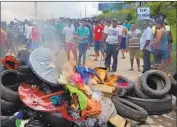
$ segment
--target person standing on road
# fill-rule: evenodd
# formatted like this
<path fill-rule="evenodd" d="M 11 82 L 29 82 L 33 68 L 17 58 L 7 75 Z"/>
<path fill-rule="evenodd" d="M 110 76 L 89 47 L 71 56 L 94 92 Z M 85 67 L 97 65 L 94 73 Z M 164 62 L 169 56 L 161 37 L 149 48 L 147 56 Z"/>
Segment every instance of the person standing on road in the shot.
<path fill-rule="evenodd" d="M 42 31 L 44 42 L 44 47 L 51 48 L 54 50 L 56 51 L 54 52 L 58 52 L 59 48 L 59 44 L 57 36 L 57 31 L 55 27 L 53 26 L 51 21 L 49 21 L 51 20 L 47 21 L 45 26 L 44 27 Z"/>
<path fill-rule="evenodd" d="M 99 52 L 100 51 L 101 51 L 102 42 L 101 41 L 104 28 L 101 26 L 102 25 L 98 23 L 100 22 L 96 21 L 95 24 L 94 31 L 93 29 L 94 37 L 94 44 L 95 42 L 94 47 L 95 53 L 95 57 L 94 61 L 97 61 L 98 60 Z M 104 56 L 104 52 L 102 52 L 103 58 Z"/>
<path fill-rule="evenodd" d="M 34 50 L 34 49 L 38 48 L 42 40 L 41 36 L 41 32 L 39 27 L 37 23 L 35 22 L 34 21 L 33 25 L 31 39 L 32 37 L 32 41 L 31 44 L 30 49 Z"/>
<path fill-rule="evenodd" d="M 135 23 L 132 23 L 131 28 L 132 29 L 128 32 L 127 37 L 127 44 L 126 42 L 127 46 L 127 50 L 129 51 L 130 59 L 131 69 L 130 67 L 129 71 L 133 71 L 134 69 L 133 70 L 134 56 L 136 59 L 137 64 L 138 68 L 138 71 L 141 72 L 140 65 L 140 43 L 141 31 L 137 29 Z"/>
<path fill-rule="evenodd" d="M 106 32 L 105 30 L 104 42 L 107 41 L 106 51 L 105 66 L 109 71 L 110 69 L 111 61 L 111 57 L 113 57 L 113 61 L 112 68 L 111 72 L 116 72 L 117 70 L 117 65 L 118 55 L 119 49 L 119 45 L 121 41 L 121 34 L 122 32 L 120 28 L 116 26 L 118 25 L 118 23 L 116 19 L 115 18 L 112 22 L 112 26 L 107 28 Z"/>
<path fill-rule="evenodd" d="M 81 26 L 77 28 L 76 33 L 76 38 L 77 38 L 79 43 L 78 46 L 79 52 L 78 61 L 78 65 L 81 65 L 81 59 L 83 56 L 83 65 L 85 66 L 86 57 L 87 47 L 88 49 L 89 35 L 89 30 L 87 26 L 86 28 L 86 25 L 85 20 L 82 20 L 81 22 Z"/>
<path fill-rule="evenodd" d="M 125 20 L 125 23 L 122 25 L 126 27 L 128 31 L 131 29 L 131 25 L 130 25 L 128 20 Z"/>
<path fill-rule="evenodd" d="M 25 44 L 27 44 L 27 45 L 31 43 L 32 39 L 31 41 L 32 33 L 32 27 L 33 29 L 32 23 L 29 22 L 27 27 L 26 28 L 26 35 Z"/>
<path fill-rule="evenodd" d="M 168 54 L 168 60 L 167 60 L 170 64 L 171 60 L 171 56 L 172 48 L 173 38 L 170 28 L 170 27 L 165 21 L 165 28 L 167 32 L 168 36 L 168 52 L 169 56 Z"/>
<path fill-rule="evenodd" d="M 7 52 L 7 44 L 8 46 L 7 36 L 6 32 L 1 28 L 0 33 L 0 59 L 5 56 L 5 55 Z M 0 65 L 1 67 L 1 62 Z"/>
<path fill-rule="evenodd" d="M 62 38 L 63 33 L 62 35 L 63 30 L 66 25 L 64 21 L 64 19 L 60 18 L 59 19 L 56 25 L 56 28 L 59 40 L 61 43 L 63 40 L 63 36 Z"/>
<path fill-rule="evenodd" d="M 92 46 L 93 44 L 93 29 L 91 24 L 89 20 L 87 20 L 86 23 L 86 27 L 88 27 L 89 31 L 90 35 L 89 33 L 89 39 L 88 37 L 89 41 L 89 46 Z"/>
<path fill-rule="evenodd" d="M 64 27 L 63 32 L 64 47 L 67 55 L 67 60 L 70 61 L 70 51 L 72 51 L 74 58 L 74 59 L 76 62 L 77 64 L 77 51 L 75 41 L 74 39 L 75 35 L 75 29 L 73 25 L 72 27 L 72 20 L 70 19 L 68 19 L 67 24 L 68 25 Z"/>
<path fill-rule="evenodd" d="M 126 46 L 126 38 L 128 30 L 125 26 L 124 27 L 122 23 L 119 24 L 119 25 L 122 29 L 122 40 L 120 44 L 120 49 L 122 53 L 122 59 L 125 59 L 125 55 L 123 54 L 125 54 Z"/>
<path fill-rule="evenodd" d="M 164 26 L 164 21 L 162 19 L 158 19 L 154 22 L 156 22 L 156 29 L 159 29 L 156 32 L 156 36 L 152 44 L 153 51 L 155 63 L 156 68 L 154 69 L 160 70 L 164 69 L 166 70 L 165 64 L 163 64 L 163 60 L 166 59 L 168 59 L 168 34 Z"/>
<path fill-rule="evenodd" d="M 143 24 L 143 28 L 145 28 L 140 40 L 140 49 L 143 53 L 143 61 L 144 63 L 143 68 L 143 72 L 141 73 L 144 73 L 149 70 L 151 69 L 150 56 L 152 50 L 151 49 L 151 44 L 153 40 L 153 36 L 154 37 L 150 22 L 149 20 L 145 20 Z"/>
<path fill-rule="evenodd" d="M 105 42 L 103 41 L 105 40 L 103 40 L 106 35 L 108 28 L 111 27 L 111 21 L 107 20 L 109 21 L 106 21 L 106 24 L 103 31 L 102 40 L 101 39 L 103 46 L 102 44 L 102 49 L 104 52 L 104 56 L 107 56 L 105 55 L 106 53 L 106 47 L 108 40 L 107 42 L 107 38 Z"/>

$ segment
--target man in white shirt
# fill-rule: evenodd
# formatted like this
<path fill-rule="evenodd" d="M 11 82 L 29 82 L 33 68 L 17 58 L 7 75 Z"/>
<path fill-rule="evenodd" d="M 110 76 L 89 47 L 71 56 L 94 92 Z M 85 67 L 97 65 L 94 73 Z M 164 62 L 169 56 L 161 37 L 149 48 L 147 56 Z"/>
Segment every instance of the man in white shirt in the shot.
<path fill-rule="evenodd" d="M 143 68 L 143 72 L 141 73 L 144 73 L 149 70 L 151 69 L 150 56 L 152 49 L 151 50 L 151 45 L 154 35 L 153 36 L 153 31 L 150 25 L 151 25 L 149 20 L 145 20 L 143 24 L 144 29 L 145 28 L 143 33 L 140 39 L 140 50 L 143 51 L 143 61 L 144 63 Z"/>
<path fill-rule="evenodd" d="M 119 49 L 119 45 L 121 41 L 121 35 L 122 31 L 121 28 L 117 27 L 118 23 L 117 20 L 114 19 L 112 22 L 112 26 L 110 28 L 109 26 L 106 32 L 105 32 L 104 43 L 106 39 L 107 43 L 107 44 L 105 63 L 105 67 L 110 70 L 111 61 L 111 57 L 113 57 L 113 61 L 112 68 L 111 72 L 116 72 L 117 68 L 117 60 Z"/>
<path fill-rule="evenodd" d="M 70 52 L 71 50 L 74 56 L 75 61 L 77 61 L 77 51 L 74 36 L 75 38 L 75 29 L 73 25 L 72 24 L 72 20 L 70 19 L 68 19 L 67 26 L 64 27 L 63 32 L 64 47 L 67 54 L 67 58 L 69 62 L 70 58 Z"/>
<path fill-rule="evenodd" d="M 106 23 L 106 27 L 105 25 L 103 32 L 102 42 L 104 42 L 103 45 L 104 52 L 106 52 L 106 50 L 107 38 L 105 42 L 103 40 L 106 35 L 108 28 L 111 27 L 111 21 L 108 20 Z"/>
<path fill-rule="evenodd" d="M 26 38 L 25 43 L 27 44 L 27 48 L 29 48 L 29 46 L 32 40 L 31 38 L 32 32 L 32 27 L 33 29 L 32 23 L 29 23 L 27 27 L 26 28 Z"/>

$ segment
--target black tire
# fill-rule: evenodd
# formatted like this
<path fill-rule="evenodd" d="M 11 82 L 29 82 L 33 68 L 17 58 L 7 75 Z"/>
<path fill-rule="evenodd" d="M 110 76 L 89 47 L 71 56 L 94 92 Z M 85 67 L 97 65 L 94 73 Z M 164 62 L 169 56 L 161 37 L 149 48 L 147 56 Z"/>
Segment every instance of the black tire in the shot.
<path fill-rule="evenodd" d="M 18 71 L 23 72 L 31 72 L 32 71 L 29 65 L 23 65 L 25 66 L 20 66 L 18 67 Z"/>
<path fill-rule="evenodd" d="M 68 127 L 69 123 L 69 121 L 63 118 L 61 113 L 44 113 L 43 116 L 44 123 L 45 121 L 49 123 L 47 124 L 53 125 L 51 126 L 56 126 L 60 125 L 62 127 Z"/>
<path fill-rule="evenodd" d="M 170 93 L 171 94 L 177 97 L 177 73 L 175 73 L 174 72 L 173 77 L 171 80 L 171 86 L 172 84 L 171 88 Z"/>
<path fill-rule="evenodd" d="M 145 109 L 148 113 L 148 115 L 159 115 L 171 112 L 172 108 L 172 97 L 169 95 L 168 94 L 165 98 L 161 99 L 145 99 L 139 98 L 128 96 L 125 98 L 127 99 L 133 103 L 134 103 L 140 106 Z"/>
<path fill-rule="evenodd" d="M 45 127 L 40 120 L 33 119 L 32 118 L 29 122 L 24 125 L 24 127 Z"/>
<path fill-rule="evenodd" d="M 14 115 L 10 116 L 2 116 L 1 114 L 1 127 L 9 127 L 13 125 L 15 125 L 15 120 L 16 122 L 17 117 L 12 116 Z"/>
<path fill-rule="evenodd" d="M 146 110 L 145 110 L 141 107 L 127 100 L 114 96 L 112 99 L 113 102 L 116 108 L 118 114 L 124 117 L 134 120 L 138 122 L 145 122 L 148 116 L 148 114 Z"/>
<path fill-rule="evenodd" d="M 167 95 L 171 88 L 171 82 L 169 78 L 165 76 L 163 72 L 156 70 L 152 70 L 145 72 L 142 76 L 142 89 L 144 93 L 150 97 L 155 98 L 162 98 L 166 96 L 164 95 Z M 148 83 L 151 79 L 152 82 L 152 76 L 155 80 L 155 78 L 164 82 L 165 83 L 158 83 L 158 84 L 157 83 L 152 86 L 148 86 L 151 85 L 153 85 Z M 163 86 L 163 89 L 159 90 L 157 90 L 157 86 L 157 85 L 161 85 Z M 155 87 L 156 87 L 156 88 L 152 88 Z"/>
<path fill-rule="evenodd" d="M 116 85 L 117 89 L 117 95 L 120 96 L 125 96 L 126 94 L 130 94 L 132 92 L 134 85 L 134 83 L 127 78 L 123 76 L 119 75 L 118 78 L 117 83 L 128 83 L 128 86 L 126 86 Z"/>
<path fill-rule="evenodd" d="M 13 70 L 7 70 L 3 72 L 2 71 L 0 80 L 1 94 L 1 98 L 2 98 L 7 101 L 12 102 L 17 102 L 19 101 L 18 88 L 19 84 L 18 86 L 19 83 L 17 71 Z M 10 88 L 11 85 L 12 87 L 12 85 L 16 87 L 15 90 Z"/>
<path fill-rule="evenodd" d="M 6 101 L 1 98 L 1 111 L 6 111 L 11 109 L 15 107 L 15 103 Z"/>
<path fill-rule="evenodd" d="M 140 75 L 140 77 L 139 75 L 135 81 L 134 86 L 134 90 L 135 94 L 137 97 L 146 99 L 149 98 L 149 97 L 145 95 L 142 91 L 142 80 L 141 82 L 142 75 Z"/>
<path fill-rule="evenodd" d="M 149 97 L 145 94 L 143 93 L 142 88 L 142 82 L 141 78 L 142 80 L 142 75 L 141 75 L 139 76 L 138 76 L 137 80 L 136 78 L 134 85 L 135 83 L 134 87 L 134 91 L 136 96 L 140 98 L 148 99 Z M 159 90 L 163 89 L 164 85 L 165 84 L 161 85 L 161 83 L 164 83 L 156 79 L 152 78 L 152 82 L 157 83 L 155 84 L 159 84 L 157 86 L 157 90 Z"/>
<path fill-rule="evenodd" d="M 19 60 L 20 64 L 20 66 L 23 65 L 29 65 L 29 60 L 30 52 L 26 50 L 22 50 L 18 53 L 17 58 Z"/>
<path fill-rule="evenodd" d="M 37 77 L 32 71 L 29 65 L 25 65 L 23 66 L 19 66 L 18 69 L 18 74 L 20 78 L 21 82 L 34 83 L 40 83 L 39 77 L 38 79 Z"/>

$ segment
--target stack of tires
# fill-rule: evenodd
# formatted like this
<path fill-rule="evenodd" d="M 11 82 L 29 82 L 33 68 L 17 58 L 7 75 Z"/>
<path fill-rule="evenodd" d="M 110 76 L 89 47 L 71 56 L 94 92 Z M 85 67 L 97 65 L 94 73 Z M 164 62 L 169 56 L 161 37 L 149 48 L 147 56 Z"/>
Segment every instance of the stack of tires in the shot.
<path fill-rule="evenodd" d="M 19 107 L 20 101 L 18 94 L 18 92 L 19 80 L 18 75 L 16 70 L 6 70 L 2 72 L 1 73 L 0 81 L 1 93 L 1 109 L 2 113 L 5 112 L 12 112 L 16 109 L 15 108 Z"/>
<path fill-rule="evenodd" d="M 127 93 L 125 96 L 121 97 L 116 95 L 112 97 L 112 100 L 115 105 L 118 114 L 122 115 L 122 116 L 133 120 L 141 123 L 145 122 L 149 114 L 150 115 L 159 115 L 171 112 L 172 110 L 172 97 L 170 94 L 171 92 L 174 96 L 176 91 L 177 92 L 176 86 L 177 84 L 175 80 L 176 79 L 176 73 L 174 76 L 173 83 L 163 72 L 156 70 L 151 70 L 139 76 L 138 77 L 135 81 L 133 86 L 134 86 L 132 91 Z"/>
<path fill-rule="evenodd" d="M 24 104 L 21 101 L 19 97 L 19 85 L 24 82 L 32 85 L 34 84 L 40 87 L 41 90 L 47 94 L 51 94 L 53 92 L 58 91 L 62 88 L 58 87 L 50 87 L 50 85 L 45 83 L 40 79 L 38 78 L 34 72 L 33 72 L 29 63 L 29 58 L 30 54 L 27 50 L 23 50 L 18 53 L 17 58 L 19 64 L 17 68 L 18 69 L 9 69 L 5 68 L 5 66 L 1 69 L 0 70 L 0 84 L 1 90 L 0 88 L 1 96 L 1 120 L 6 122 L 3 122 L 2 127 L 7 127 L 6 125 L 7 121 L 13 121 L 11 119 L 16 112 L 23 112 L 25 118 L 30 119 L 37 116 L 41 118 L 42 118 L 41 122 L 47 126 L 57 126 L 59 125 L 65 127 L 69 126 L 70 122 L 69 121 L 64 119 L 61 113 L 50 113 L 38 112 L 29 108 Z M 42 127 L 44 126 L 40 126 L 38 121 L 36 120 L 39 118 L 35 118 L 31 121 L 30 121 L 28 125 L 24 125 L 27 127 L 35 126 L 36 127 Z M 11 125 L 9 126 L 15 126 L 10 123 Z M 37 114 L 35 115 L 33 114 L 33 112 Z M 13 64 L 14 63 L 10 63 L 10 65 Z M 30 115 L 26 115 L 26 114 L 32 114 Z"/>

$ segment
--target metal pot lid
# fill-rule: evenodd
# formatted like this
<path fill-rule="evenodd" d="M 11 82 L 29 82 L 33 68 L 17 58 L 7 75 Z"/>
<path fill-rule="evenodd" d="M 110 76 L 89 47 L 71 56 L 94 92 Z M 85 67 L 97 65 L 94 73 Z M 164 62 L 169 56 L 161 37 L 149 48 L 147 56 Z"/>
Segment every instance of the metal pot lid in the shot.
<path fill-rule="evenodd" d="M 56 60 L 59 59 L 52 50 L 48 48 L 41 47 L 39 48 L 38 48 L 34 50 L 33 51 L 30 56 L 29 60 L 32 71 L 36 74 L 36 76 L 48 84 L 53 85 L 58 85 L 58 80 L 59 76 L 61 73 L 60 68 L 56 66 L 57 64 L 56 65 Z"/>

